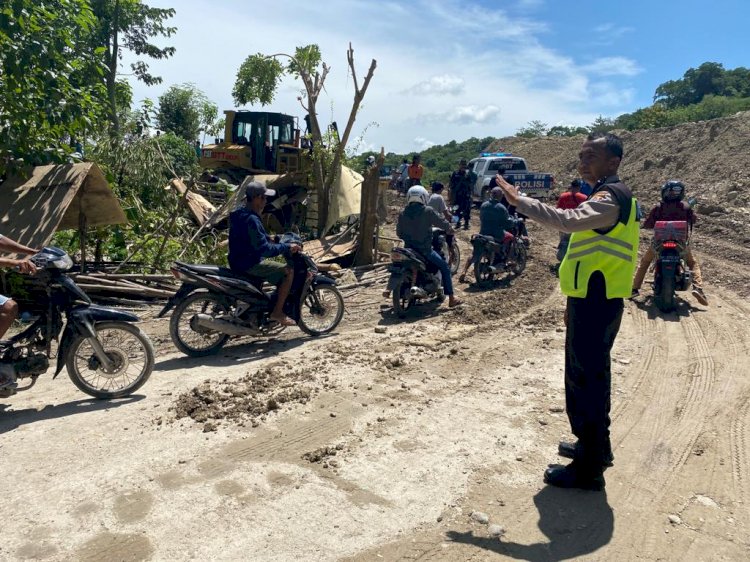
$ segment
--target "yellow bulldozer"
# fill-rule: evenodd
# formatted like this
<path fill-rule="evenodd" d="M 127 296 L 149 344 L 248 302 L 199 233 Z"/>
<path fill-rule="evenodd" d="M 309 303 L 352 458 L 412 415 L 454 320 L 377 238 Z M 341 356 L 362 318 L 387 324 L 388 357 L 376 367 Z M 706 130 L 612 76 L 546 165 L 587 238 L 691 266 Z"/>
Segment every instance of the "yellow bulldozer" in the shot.
<path fill-rule="evenodd" d="M 214 175 L 231 183 L 238 184 L 249 174 L 260 174 L 267 173 L 282 174 L 301 171 L 303 167 L 300 144 L 300 130 L 295 117 L 279 113 L 226 110 L 225 115 L 225 134 L 223 139 L 216 139 L 216 143 L 204 145 L 201 149 L 200 165 L 205 170 L 211 170 Z"/>

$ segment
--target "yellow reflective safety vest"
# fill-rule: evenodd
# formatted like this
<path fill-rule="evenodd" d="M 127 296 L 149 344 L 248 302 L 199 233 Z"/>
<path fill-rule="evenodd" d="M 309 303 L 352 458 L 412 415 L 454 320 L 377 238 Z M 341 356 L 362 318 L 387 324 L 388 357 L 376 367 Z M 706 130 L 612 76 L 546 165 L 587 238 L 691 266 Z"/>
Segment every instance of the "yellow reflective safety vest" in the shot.
<path fill-rule="evenodd" d="M 593 230 L 576 232 L 571 235 L 567 251 L 559 269 L 560 289 L 566 296 L 582 298 L 587 296 L 590 276 L 596 271 L 601 271 L 606 283 L 606 298 L 628 298 L 631 294 L 633 276 L 637 262 L 639 235 L 639 226 L 637 202 L 631 194 L 629 213 L 621 212 L 621 218 L 613 228 L 605 233 Z M 610 189 L 621 203 L 627 205 L 627 200 L 617 196 L 622 194 Z"/>

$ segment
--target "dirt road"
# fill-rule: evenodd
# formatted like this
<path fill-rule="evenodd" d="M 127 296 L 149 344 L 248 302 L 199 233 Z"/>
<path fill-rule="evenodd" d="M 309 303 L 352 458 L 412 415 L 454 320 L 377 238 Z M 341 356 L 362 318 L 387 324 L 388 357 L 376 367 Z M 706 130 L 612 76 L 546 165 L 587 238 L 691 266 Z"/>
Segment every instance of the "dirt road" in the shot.
<path fill-rule="evenodd" d="M 89 401 L 64 378 L 42 378 L 32 392 L 5 400 L 0 413 L 3 535 L 0 560 L 492 560 L 508 558 L 531 560 L 589 559 L 596 560 L 746 560 L 750 555 L 750 361 L 750 304 L 728 289 L 708 284 L 711 308 L 682 304 L 677 314 L 659 316 L 648 302 L 627 303 L 622 329 L 613 353 L 613 441 L 616 465 L 606 472 L 607 494 L 546 488 L 540 478 L 548 463 L 557 462 L 556 443 L 569 435 L 562 393 L 563 301 L 550 270 L 555 236 L 533 229 L 532 261 L 523 277 L 485 292 L 465 291 L 468 305 L 459 311 L 439 310 L 398 322 L 378 310 L 380 284 L 353 298 L 339 334 L 314 341 L 291 329 L 282 341 L 259 344 L 239 343 L 208 359 L 192 360 L 173 353 L 155 322 L 148 325 L 161 349 L 157 369 L 141 395 L 112 403 Z M 228 393 L 247 374 L 304 392 L 264 414 L 197 422 L 188 417 L 175 420 L 177 398 L 210 378 Z M 489 537 L 490 524 L 503 527 L 502 538 Z M 748 267 L 734 264 L 731 270 L 747 279 Z M 722 265 L 721 257 L 713 255 L 710 268 Z"/>

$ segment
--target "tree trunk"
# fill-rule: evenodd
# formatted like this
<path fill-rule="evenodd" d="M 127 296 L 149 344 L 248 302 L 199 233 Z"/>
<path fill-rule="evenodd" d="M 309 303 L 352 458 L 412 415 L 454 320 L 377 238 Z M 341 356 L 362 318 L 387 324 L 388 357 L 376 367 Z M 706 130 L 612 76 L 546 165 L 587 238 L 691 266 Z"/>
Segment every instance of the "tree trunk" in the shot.
<path fill-rule="evenodd" d="M 116 99 L 116 80 L 119 48 L 118 35 L 120 8 L 120 1 L 116 0 L 111 24 L 110 35 L 111 46 L 108 54 L 106 84 L 108 96 L 110 119 L 111 131 L 113 137 L 117 138 L 120 130 Z"/>
<path fill-rule="evenodd" d="M 374 263 L 376 255 L 374 244 L 375 233 L 378 227 L 377 206 L 379 191 L 379 171 L 384 161 L 384 149 L 381 147 L 381 152 L 375 163 L 365 171 L 364 178 L 362 185 L 358 247 L 355 259 L 355 265 L 359 266 Z"/>

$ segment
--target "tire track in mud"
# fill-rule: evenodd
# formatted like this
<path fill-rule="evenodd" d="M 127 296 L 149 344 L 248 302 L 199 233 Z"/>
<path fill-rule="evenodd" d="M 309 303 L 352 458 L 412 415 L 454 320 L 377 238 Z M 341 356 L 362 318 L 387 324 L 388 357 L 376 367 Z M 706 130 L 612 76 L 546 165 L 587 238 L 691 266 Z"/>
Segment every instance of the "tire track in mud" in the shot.
<path fill-rule="evenodd" d="M 730 424 L 730 446 L 732 465 L 732 472 L 733 484 L 739 500 L 744 503 L 750 502 L 750 471 L 747 467 L 750 467 L 750 441 L 747 428 L 750 423 L 750 393 L 746 393 L 740 401 L 739 407 L 735 408 Z"/>
<path fill-rule="evenodd" d="M 649 509 L 648 505 L 657 506 L 657 511 L 667 512 L 671 506 L 661 505 L 667 495 L 680 496 L 675 487 L 677 479 L 692 481 L 689 459 L 694 452 L 698 441 L 707 429 L 720 431 L 717 441 L 734 439 L 737 444 L 734 448 L 737 454 L 733 456 L 733 480 L 742 480 L 741 467 L 746 467 L 746 443 L 742 444 L 744 427 L 747 423 L 747 410 L 733 407 L 731 413 L 727 412 L 728 397 L 736 387 L 739 373 L 735 366 L 739 363 L 734 359 L 742 352 L 734 331 L 740 326 L 718 320 L 715 314 L 697 312 L 679 320 L 684 337 L 684 358 L 677 362 L 674 346 L 670 346 L 668 381 L 671 386 L 680 385 L 684 377 L 679 374 L 684 364 L 688 378 L 685 390 L 676 395 L 675 409 L 671 410 L 660 400 L 664 412 L 673 412 L 664 425 L 657 423 L 659 437 L 664 438 L 666 470 L 655 470 L 648 473 L 646 490 L 651 497 L 640 494 L 627 494 L 626 499 L 629 505 L 638 510 Z M 663 542 L 662 530 L 643 517 L 643 523 L 627 530 L 631 540 L 641 539 L 643 546 L 640 552 L 649 557 L 658 555 L 658 545 Z M 708 475 L 704 471 L 700 477 L 707 485 L 706 491 L 712 494 L 717 492 L 726 494 L 727 467 L 722 466 L 720 451 L 710 451 L 713 456 Z M 733 424 L 723 424 L 717 420 L 727 416 L 733 417 Z M 728 358 L 729 368 L 719 370 L 717 363 L 725 368 L 723 358 Z M 724 435 L 726 426 L 731 425 L 732 436 Z M 680 558 L 682 553 L 672 551 L 671 555 Z M 750 401 L 744 403 L 750 410 Z M 679 343 L 676 351 L 683 348 Z M 634 475 L 629 480 L 636 481 Z M 734 487 L 742 487 L 741 482 Z"/>
<path fill-rule="evenodd" d="M 722 295 L 720 302 L 744 316 L 731 324 L 711 322 L 710 327 L 716 331 L 718 342 L 724 343 L 728 348 L 727 353 L 721 355 L 726 358 L 721 374 L 727 376 L 716 404 L 716 408 L 720 413 L 722 409 L 727 410 L 729 419 L 727 424 L 716 424 L 721 428 L 728 428 L 727 442 L 732 466 L 732 477 L 733 497 L 746 505 L 750 502 L 750 439 L 748 435 L 748 426 L 750 422 L 750 387 L 747 383 L 745 373 L 739 364 L 738 358 L 749 355 L 750 343 L 744 317 L 748 312 L 743 301 Z M 724 470 L 717 459 L 713 464 L 712 485 L 716 473 L 720 471 L 720 483 L 724 483 Z M 735 388 L 739 384 L 744 386 L 739 389 Z M 729 315 L 724 314 L 724 319 Z"/>

